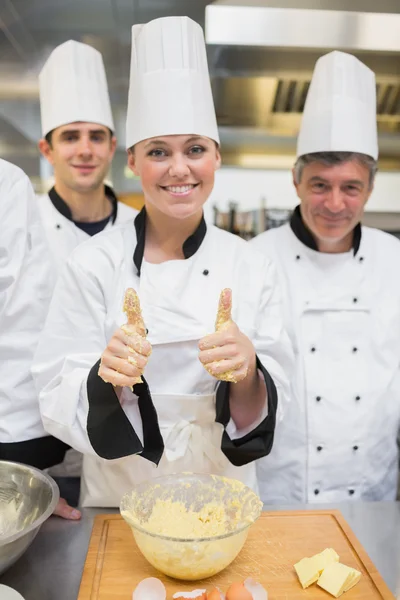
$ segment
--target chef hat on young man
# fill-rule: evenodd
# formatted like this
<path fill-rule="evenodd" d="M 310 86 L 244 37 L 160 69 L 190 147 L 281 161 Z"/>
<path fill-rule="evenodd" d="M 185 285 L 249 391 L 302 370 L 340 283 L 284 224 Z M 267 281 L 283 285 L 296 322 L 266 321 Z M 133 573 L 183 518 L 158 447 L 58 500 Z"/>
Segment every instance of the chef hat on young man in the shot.
<path fill-rule="evenodd" d="M 218 131 L 208 69 L 204 35 L 202 29 L 197 23 L 186 17 L 168 17 L 154 20 L 144 25 L 133 25 L 132 30 L 132 46 L 130 80 L 126 133 L 126 145 L 128 149 L 138 142 L 152 137 L 179 134 L 191 134 L 209 137 L 219 143 Z"/>
<path fill-rule="evenodd" d="M 71 40 L 55 48 L 41 70 L 39 77 L 41 116 L 43 137 L 57 127 L 75 122 L 87 122 L 100 124 L 114 131 L 114 127 L 104 65 L 101 54 L 91 46 Z"/>
<path fill-rule="evenodd" d="M 344 151 L 366 154 L 377 160 L 378 150 L 376 108 L 376 85 L 374 72 L 352 55 L 338 51 L 334 51 L 320 58 L 316 63 L 306 101 L 297 146 L 297 157 L 310 153 Z"/>

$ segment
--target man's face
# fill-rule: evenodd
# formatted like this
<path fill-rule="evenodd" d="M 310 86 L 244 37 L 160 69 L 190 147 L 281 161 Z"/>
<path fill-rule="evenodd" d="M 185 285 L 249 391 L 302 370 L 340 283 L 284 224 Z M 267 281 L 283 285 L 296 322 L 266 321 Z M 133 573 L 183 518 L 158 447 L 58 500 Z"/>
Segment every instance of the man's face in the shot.
<path fill-rule="evenodd" d="M 319 162 L 312 162 L 304 167 L 300 182 L 293 181 L 301 204 L 300 208 L 303 220 L 318 242 L 328 246 L 338 244 L 351 234 L 356 225 L 361 221 L 365 205 L 372 191 L 369 179 L 369 168 L 355 160 L 330 167 Z"/>
<path fill-rule="evenodd" d="M 51 145 L 44 139 L 40 140 L 39 145 L 40 150 L 54 168 L 55 180 L 67 188 L 76 192 L 83 193 L 97 189 L 102 185 L 110 166 L 116 147 L 116 139 L 111 134 L 107 127 L 95 123 L 77 122 L 56 128 L 52 132 Z"/>

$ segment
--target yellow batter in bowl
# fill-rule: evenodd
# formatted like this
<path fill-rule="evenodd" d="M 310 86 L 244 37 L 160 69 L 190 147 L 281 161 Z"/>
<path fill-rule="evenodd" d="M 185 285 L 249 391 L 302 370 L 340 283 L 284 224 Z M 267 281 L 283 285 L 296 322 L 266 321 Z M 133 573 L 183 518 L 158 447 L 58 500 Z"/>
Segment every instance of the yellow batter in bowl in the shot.
<path fill-rule="evenodd" d="M 123 497 L 120 506 L 121 514 L 131 527 L 137 544 L 143 555 L 153 566 L 166 575 L 183 580 L 196 580 L 209 577 L 221 571 L 233 561 L 242 548 L 246 540 L 249 528 L 260 515 L 262 507 L 262 503 L 256 494 L 241 482 L 216 475 L 179 474 L 161 477 L 138 485 L 134 490 Z"/>

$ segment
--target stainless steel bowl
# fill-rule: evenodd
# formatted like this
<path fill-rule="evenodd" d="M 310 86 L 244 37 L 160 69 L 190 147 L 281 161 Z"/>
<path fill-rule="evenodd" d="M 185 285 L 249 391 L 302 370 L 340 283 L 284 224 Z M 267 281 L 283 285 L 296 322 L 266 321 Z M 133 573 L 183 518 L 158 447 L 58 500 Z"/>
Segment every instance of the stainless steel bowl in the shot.
<path fill-rule="evenodd" d="M 51 477 L 38 469 L 19 463 L 4 461 L 0 461 L 0 574 L 10 567 L 24 553 L 35 537 L 44 521 L 53 513 L 59 499 L 59 488 Z"/>

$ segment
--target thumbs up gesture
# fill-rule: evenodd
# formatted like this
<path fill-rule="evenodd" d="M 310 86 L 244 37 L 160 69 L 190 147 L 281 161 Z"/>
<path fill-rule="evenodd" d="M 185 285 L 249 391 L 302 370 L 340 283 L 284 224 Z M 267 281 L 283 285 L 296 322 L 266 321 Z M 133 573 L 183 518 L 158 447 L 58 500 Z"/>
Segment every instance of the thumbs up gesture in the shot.
<path fill-rule="evenodd" d="M 245 379 L 248 374 L 250 369 L 255 370 L 255 351 L 252 342 L 239 329 L 232 319 L 232 291 L 229 289 L 224 289 L 220 295 L 215 328 L 215 333 L 208 335 L 200 340 L 199 345 L 200 352 L 199 359 L 209 373 L 219 380 L 237 383 Z"/>
<path fill-rule="evenodd" d="M 125 324 L 114 333 L 102 355 L 98 374 L 106 383 L 111 383 L 115 386 L 127 386 L 132 388 L 136 384 L 142 382 L 141 376 L 151 353 L 151 345 L 146 339 L 146 329 L 142 317 L 139 298 L 134 289 L 128 288 L 125 293 L 123 309 L 127 317 L 127 323 Z"/>

